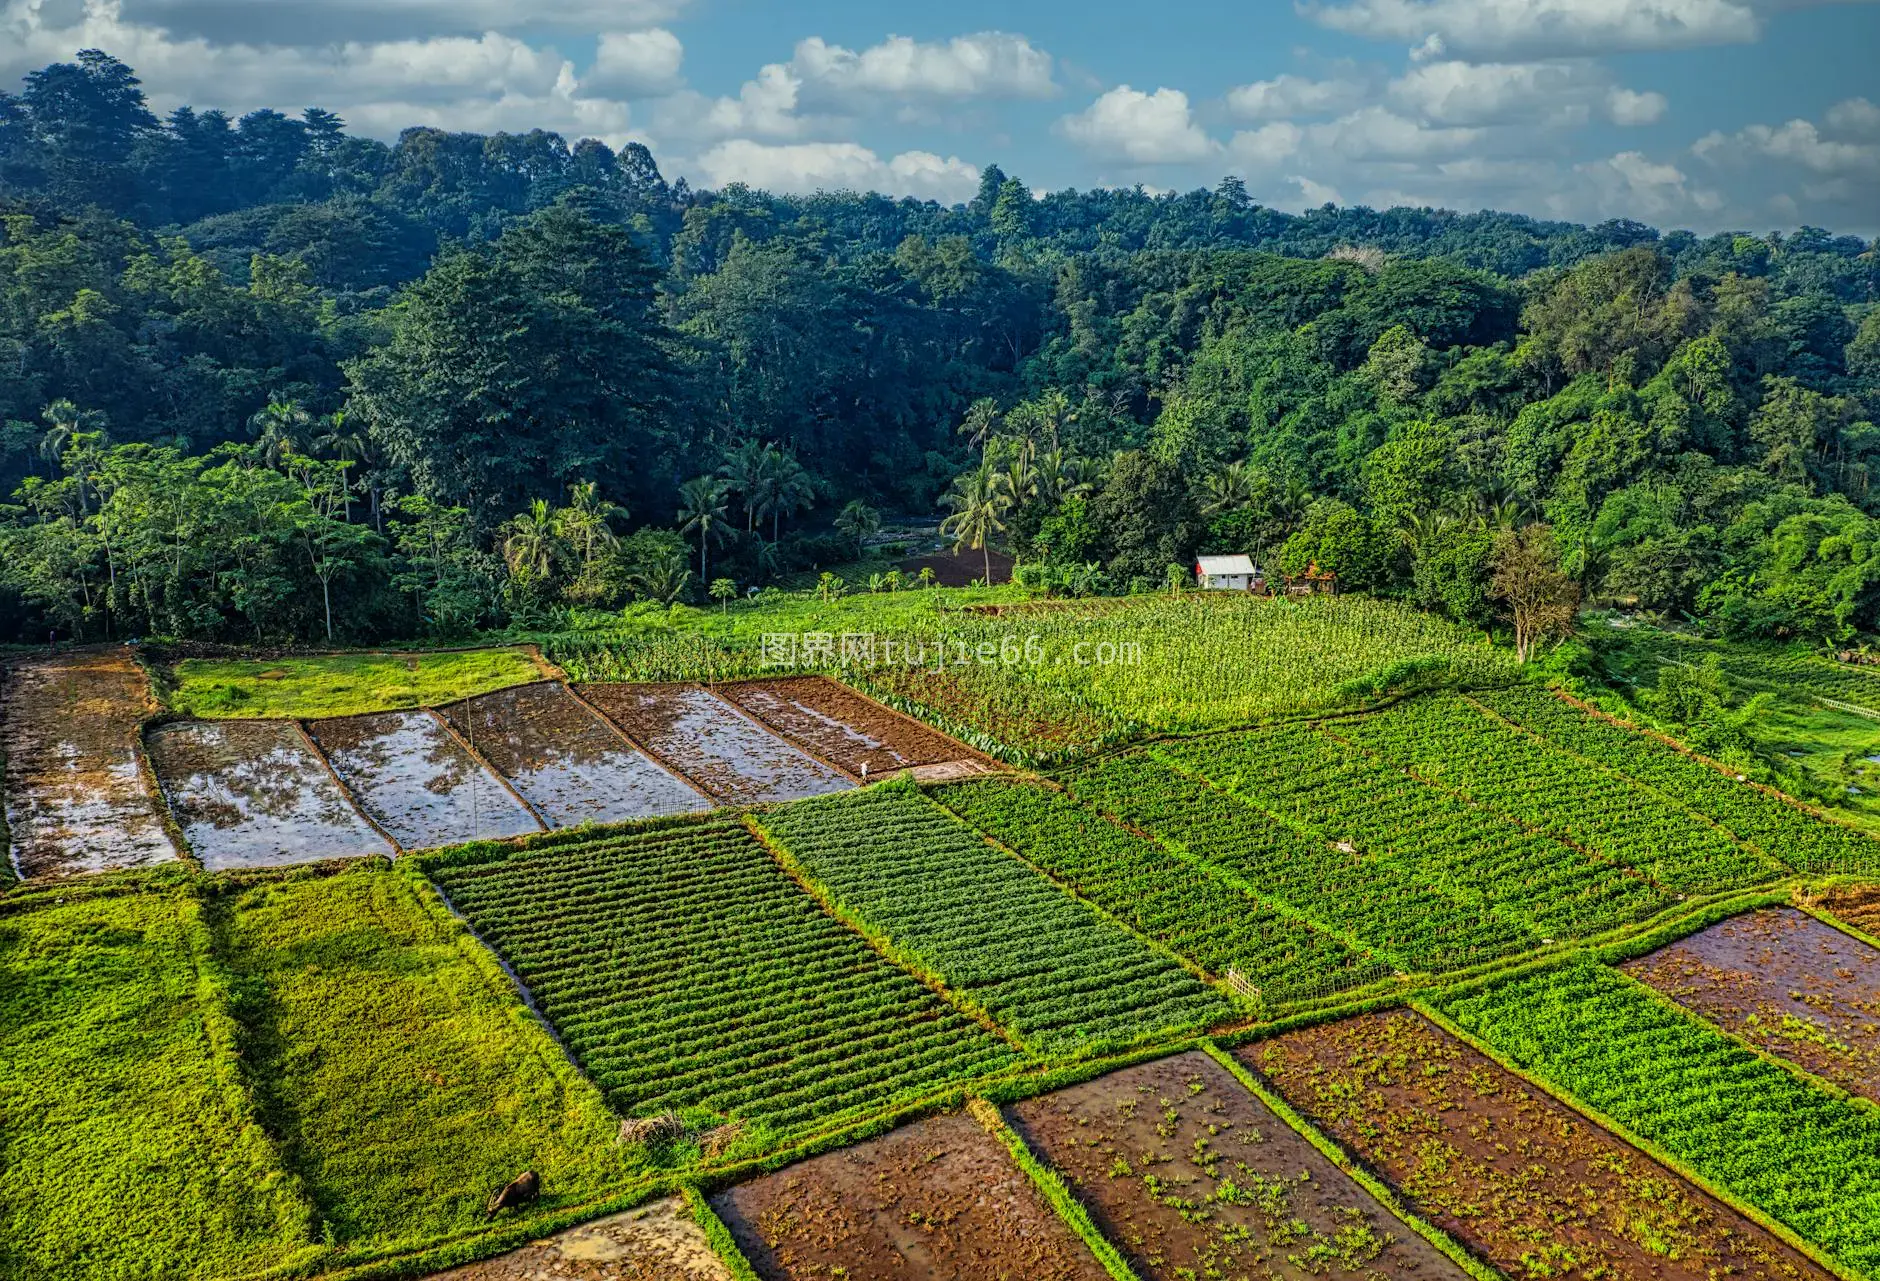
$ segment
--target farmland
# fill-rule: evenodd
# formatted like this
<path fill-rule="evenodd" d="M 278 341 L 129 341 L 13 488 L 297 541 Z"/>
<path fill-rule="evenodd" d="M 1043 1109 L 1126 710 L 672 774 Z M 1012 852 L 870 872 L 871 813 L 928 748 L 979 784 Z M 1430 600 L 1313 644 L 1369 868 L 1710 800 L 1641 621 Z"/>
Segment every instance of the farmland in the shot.
<path fill-rule="evenodd" d="M 457 652 L 336 655 L 257 660 L 237 659 L 183 659 L 166 671 L 168 706 L 185 715 L 202 718 L 232 717 L 317 719 L 438 705 L 541 678 L 542 671 L 528 653 L 520 649 L 504 648 Z"/>
<path fill-rule="evenodd" d="M 1118 1044 L 1223 1021 L 1233 1013 L 1228 1003 L 1177 964 L 1082 903 L 1020 860 L 985 841 L 913 788 L 892 784 L 766 813 L 761 821 L 768 838 L 863 929 L 880 936 L 885 950 L 911 962 L 1034 1048 L 1053 1051 Z"/>
<path fill-rule="evenodd" d="M 1514 1064 L 1558 1086 L 1686 1165 L 1703 1178 L 1823 1247 L 1854 1270 L 1870 1271 L 1880 1264 L 1880 1115 L 1835 1096 L 1658 997 L 1651 989 L 1609 969 L 1582 962 L 1442 998 L 1435 1007 Z"/>
<path fill-rule="evenodd" d="M 793 885 L 737 820 L 725 818 L 514 851 L 501 846 L 439 856 L 431 874 L 453 903 L 516 972 L 615 1110 L 629 1118 L 675 1113 L 690 1134 L 761 1145 L 777 1134 L 1009 1068 L 1021 1057 L 1010 1045 L 877 956 Z"/>

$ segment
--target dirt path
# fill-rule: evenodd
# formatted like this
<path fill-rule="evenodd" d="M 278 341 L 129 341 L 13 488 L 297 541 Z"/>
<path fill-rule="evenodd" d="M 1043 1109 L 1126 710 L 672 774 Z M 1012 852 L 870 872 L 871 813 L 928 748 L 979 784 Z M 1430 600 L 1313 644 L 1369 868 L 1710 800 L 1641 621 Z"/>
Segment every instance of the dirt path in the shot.
<path fill-rule="evenodd" d="M 499 1257 L 436 1274 L 429 1281 L 731 1281 L 731 1274 L 715 1254 L 681 1198 L 671 1197 L 576 1227 Z"/>

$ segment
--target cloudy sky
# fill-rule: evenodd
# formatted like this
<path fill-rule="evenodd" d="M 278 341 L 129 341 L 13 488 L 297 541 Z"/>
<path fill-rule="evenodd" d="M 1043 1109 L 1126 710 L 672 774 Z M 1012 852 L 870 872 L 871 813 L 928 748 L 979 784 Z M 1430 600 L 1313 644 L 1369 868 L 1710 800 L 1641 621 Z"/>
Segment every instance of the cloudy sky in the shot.
<path fill-rule="evenodd" d="M 87 46 L 102 47 L 136 67 L 158 109 L 327 106 L 358 131 L 388 138 L 412 123 L 482 131 L 536 127 L 650 145 L 666 173 L 712 187 L 735 179 L 778 190 L 854 187 L 954 201 L 970 196 L 982 165 L 995 161 L 1036 189 L 1133 185 L 1178 190 L 1241 174 L 1256 200 L 1290 210 L 1325 202 L 1495 208 L 1582 220 L 1621 216 L 1702 231 L 1816 226 L 1880 235 L 1880 10 L 1877 0 L 1139 0 L 965 0 L 917 5 L 891 0 L 0 0 L 0 83 Z"/>

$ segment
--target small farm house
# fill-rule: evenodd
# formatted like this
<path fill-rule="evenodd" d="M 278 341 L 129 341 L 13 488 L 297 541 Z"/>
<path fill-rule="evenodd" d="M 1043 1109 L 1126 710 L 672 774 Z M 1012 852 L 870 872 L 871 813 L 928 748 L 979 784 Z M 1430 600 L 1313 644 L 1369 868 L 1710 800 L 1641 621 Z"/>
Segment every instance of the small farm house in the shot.
<path fill-rule="evenodd" d="M 1244 555 L 1204 556 L 1197 558 L 1195 568 L 1197 587 L 1206 590 L 1229 590 L 1250 591 L 1259 590 L 1263 585 L 1250 557 Z"/>

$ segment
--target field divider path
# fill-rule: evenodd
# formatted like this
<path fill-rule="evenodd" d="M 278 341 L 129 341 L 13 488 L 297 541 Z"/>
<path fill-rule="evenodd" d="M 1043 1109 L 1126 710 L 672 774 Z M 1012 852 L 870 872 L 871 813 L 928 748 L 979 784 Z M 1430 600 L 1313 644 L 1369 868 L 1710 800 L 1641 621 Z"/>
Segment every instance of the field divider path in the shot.
<path fill-rule="evenodd" d="M 1038 1158 L 996 1105 L 981 1097 L 973 1097 L 967 1101 L 966 1112 L 1006 1149 L 1013 1161 L 1025 1174 L 1060 1218 L 1083 1242 L 1113 1281 L 1143 1281 L 1138 1273 L 1131 1268 L 1118 1249 L 1102 1234 L 1086 1208 L 1058 1172 Z"/>
<path fill-rule="evenodd" d="M 319 763 L 355 813 L 387 842 L 396 857 L 407 851 L 397 838 L 372 815 L 336 770 L 325 752 L 307 728 L 304 721 L 296 719 L 292 722 L 301 740 Z"/>
<path fill-rule="evenodd" d="M 1433 1006 L 1423 994 L 1412 995 L 1408 1007 L 1540 1093 L 1549 1098 L 1679 1175 L 1710 1197 L 1768 1231 L 1802 1255 L 1844 1281 L 1873 1281 L 1864 1274 L 1845 1264 L 1769 1214 L 1721 1188 L 1671 1152 L 1634 1131 L 1571 1093 L 1520 1067 L 1488 1043 L 1472 1034 Z"/>
<path fill-rule="evenodd" d="M 470 758 L 480 768 L 486 771 L 535 820 L 544 832 L 551 831 L 553 827 L 527 798 L 522 795 L 505 775 L 500 771 L 458 730 L 449 717 L 437 708 L 427 707 L 425 711 L 439 723 L 443 730 Z"/>
<path fill-rule="evenodd" d="M 722 695 L 710 684 L 698 681 L 688 682 L 719 704 L 724 706 L 762 732 L 785 743 L 858 785 L 866 781 L 863 776 L 829 758 L 806 742 L 768 723 Z M 872 781 L 878 781 L 892 775 L 884 775 Z"/>
<path fill-rule="evenodd" d="M 734 1281 L 763 1281 L 742 1252 L 729 1228 L 711 1206 L 708 1199 L 696 1182 L 688 1181 L 680 1185 L 680 1191 L 691 1214 L 703 1233 L 714 1254 L 730 1274 Z"/>
<path fill-rule="evenodd" d="M 581 694 L 572 683 L 562 682 L 563 688 L 573 700 L 595 718 L 619 740 L 657 766 L 681 781 L 715 807 L 725 804 L 724 800 L 710 791 L 691 775 L 663 755 L 653 751 L 649 746 L 640 742 L 621 725 Z"/>
<path fill-rule="evenodd" d="M 1507 1281 L 1503 1273 L 1486 1263 L 1448 1234 L 1413 1212 L 1390 1186 L 1297 1111 L 1292 1106 L 1210 1038 L 1202 1038 L 1197 1047 L 1324 1156 L 1399 1221 L 1479 1281 Z"/>
<path fill-rule="evenodd" d="M 1089 909 L 1100 918 L 1135 938 L 1146 947 L 1166 956 L 1201 982 L 1219 991 L 1238 1009 L 1256 1019 L 1259 1012 L 1247 1010 L 1238 992 L 1226 984 L 1223 976 L 1210 974 L 1205 968 L 1166 944 L 1146 934 L 1037 864 L 1016 848 L 985 832 L 934 795 L 936 789 L 922 791 L 927 799 L 988 843 L 1019 862 Z"/>
<path fill-rule="evenodd" d="M 858 914 L 839 904 L 834 895 L 758 822 L 757 816 L 746 812 L 740 821 L 789 878 L 827 913 L 860 937 L 869 947 L 898 969 L 910 974 L 954 1008 L 1030 1060 L 1043 1060 L 1045 1053 L 1002 1025 L 977 1003 L 954 991 L 938 973 L 870 928 Z"/>

